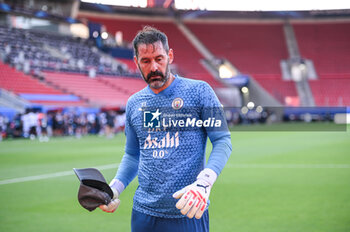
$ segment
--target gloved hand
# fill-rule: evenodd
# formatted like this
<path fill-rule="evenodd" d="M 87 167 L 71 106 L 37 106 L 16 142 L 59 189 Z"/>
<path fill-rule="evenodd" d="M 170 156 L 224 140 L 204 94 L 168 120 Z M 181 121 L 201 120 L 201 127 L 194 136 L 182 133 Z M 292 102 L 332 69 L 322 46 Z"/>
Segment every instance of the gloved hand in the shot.
<path fill-rule="evenodd" d="M 195 218 L 200 219 L 202 216 L 207 206 L 211 189 L 213 184 L 217 178 L 217 174 L 213 170 L 206 168 L 198 175 L 197 179 L 193 184 L 189 185 L 178 191 L 173 194 L 173 198 L 180 199 L 177 203 L 175 207 L 182 211 L 180 211 L 183 215 L 187 215 L 187 217 L 191 219 L 195 216 Z"/>
<path fill-rule="evenodd" d="M 117 179 L 113 179 L 110 184 L 110 186 L 113 192 L 113 198 L 111 202 L 107 205 L 100 205 L 99 208 L 104 211 L 109 213 L 113 213 L 119 206 L 120 202 L 119 197 L 120 194 L 118 190 L 117 191 L 118 186 L 120 190 L 121 188 L 121 192 L 124 188 L 124 185 L 118 180 Z"/>

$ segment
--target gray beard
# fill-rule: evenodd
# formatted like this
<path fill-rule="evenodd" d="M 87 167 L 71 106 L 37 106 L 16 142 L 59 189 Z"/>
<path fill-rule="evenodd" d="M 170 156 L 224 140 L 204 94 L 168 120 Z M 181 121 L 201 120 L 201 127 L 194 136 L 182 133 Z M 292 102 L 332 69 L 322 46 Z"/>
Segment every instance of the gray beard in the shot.
<path fill-rule="evenodd" d="M 158 85 L 154 86 L 153 84 L 155 83 L 154 81 L 150 83 L 146 78 L 144 74 L 140 71 L 143 79 L 144 79 L 144 80 L 149 86 L 150 87 L 154 89 L 159 89 L 164 86 L 164 85 L 168 80 L 170 75 L 169 68 L 169 61 L 167 64 L 167 67 L 165 71 L 165 76 L 163 80 L 160 81 L 162 82 Z M 138 64 L 139 70 L 141 70 L 139 65 Z M 159 82 L 158 80 L 157 82 Z"/>

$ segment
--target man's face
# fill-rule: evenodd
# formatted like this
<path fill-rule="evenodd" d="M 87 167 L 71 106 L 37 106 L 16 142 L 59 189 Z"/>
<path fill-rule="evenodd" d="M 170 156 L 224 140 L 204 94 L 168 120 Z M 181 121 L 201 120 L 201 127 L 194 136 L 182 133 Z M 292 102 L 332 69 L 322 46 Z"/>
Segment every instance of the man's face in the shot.
<path fill-rule="evenodd" d="M 134 60 L 140 71 L 144 79 L 149 86 L 154 89 L 158 89 L 164 86 L 169 77 L 170 72 L 169 71 L 169 63 L 172 63 L 173 59 L 173 52 L 171 48 L 168 53 L 167 53 L 163 47 L 162 42 L 158 41 L 152 44 L 138 44 L 138 57 L 134 56 Z"/>

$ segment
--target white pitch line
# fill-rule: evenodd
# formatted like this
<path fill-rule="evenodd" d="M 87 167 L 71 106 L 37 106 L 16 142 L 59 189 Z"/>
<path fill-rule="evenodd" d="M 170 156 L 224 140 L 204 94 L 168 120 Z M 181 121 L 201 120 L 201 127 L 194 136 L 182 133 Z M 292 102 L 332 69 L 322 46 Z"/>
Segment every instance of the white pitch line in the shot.
<path fill-rule="evenodd" d="M 350 164 L 228 164 L 225 166 L 228 166 L 230 168 L 269 168 L 274 169 L 272 168 L 281 169 L 285 168 L 288 169 L 299 169 L 297 168 L 306 169 L 310 169 L 317 168 L 321 169 L 323 168 L 327 169 L 328 168 L 343 169 L 350 168 Z"/>
<path fill-rule="evenodd" d="M 226 167 L 231 168 L 267 168 L 274 169 L 272 168 L 279 169 L 296 169 L 300 168 L 303 169 L 324 168 L 328 168 L 343 169 L 350 168 L 350 164 L 227 164 Z M 4 180 L 0 180 L 0 185 L 4 185 L 6 184 L 26 182 L 31 181 L 47 179 L 52 178 L 65 176 L 74 175 L 73 169 L 70 171 L 66 171 L 46 174 L 33 176 L 22 177 Z M 119 163 L 115 164 L 111 164 L 94 167 L 100 170 L 104 170 L 111 169 L 118 167 Z"/>
<path fill-rule="evenodd" d="M 10 184 L 15 183 L 19 183 L 31 181 L 47 179 L 51 178 L 67 176 L 75 174 L 73 170 L 69 171 L 66 171 L 51 173 L 41 175 L 22 177 L 10 179 L 0 181 L 0 185 Z M 109 169 L 116 168 L 119 166 L 119 163 L 115 164 L 111 164 L 94 167 L 100 170 L 105 170 Z"/>

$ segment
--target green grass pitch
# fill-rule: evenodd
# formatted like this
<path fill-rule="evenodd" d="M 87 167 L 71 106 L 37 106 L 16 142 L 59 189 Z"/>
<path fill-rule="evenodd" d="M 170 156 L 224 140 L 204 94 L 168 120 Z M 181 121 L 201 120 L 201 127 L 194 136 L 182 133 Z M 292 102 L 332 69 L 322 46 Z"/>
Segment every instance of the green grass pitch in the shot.
<path fill-rule="evenodd" d="M 266 132 L 242 131 L 232 132 L 233 152 L 224 170 L 212 189 L 210 211 L 210 227 L 212 232 L 234 231 L 239 232 L 346 232 L 350 231 L 350 133 L 348 127 L 348 132 Z M 130 219 L 133 194 L 137 186 L 136 180 L 123 192 L 119 209 L 114 214 L 108 214 L 98 210 L 89 212 L 82 208 L 77 201 L 78 179 L 74 176 L 72 168 L 95 167 L 120 162 L 124 150 L 125 136 L 121 134 L 112 139 L 91 136 L 80 139 L 70 138 L 53 138 L 47 143 L 39 143 L 38 141 L 14 140 L 0 142 L 0 232 L 31 231 L 36 232 L 109 231 L 130 231 Z M 63 172 L 71 171 L 70 175 L 30 181 L 24 181 L 18 178 Z M 108 181 L 113 178 L 117 168 L 109 168 L 102 171 Z M 9 180 L 18 180 L 14 183 L 8 183 Z M 208 151 L 212 147 L 208 143 Z"/>

